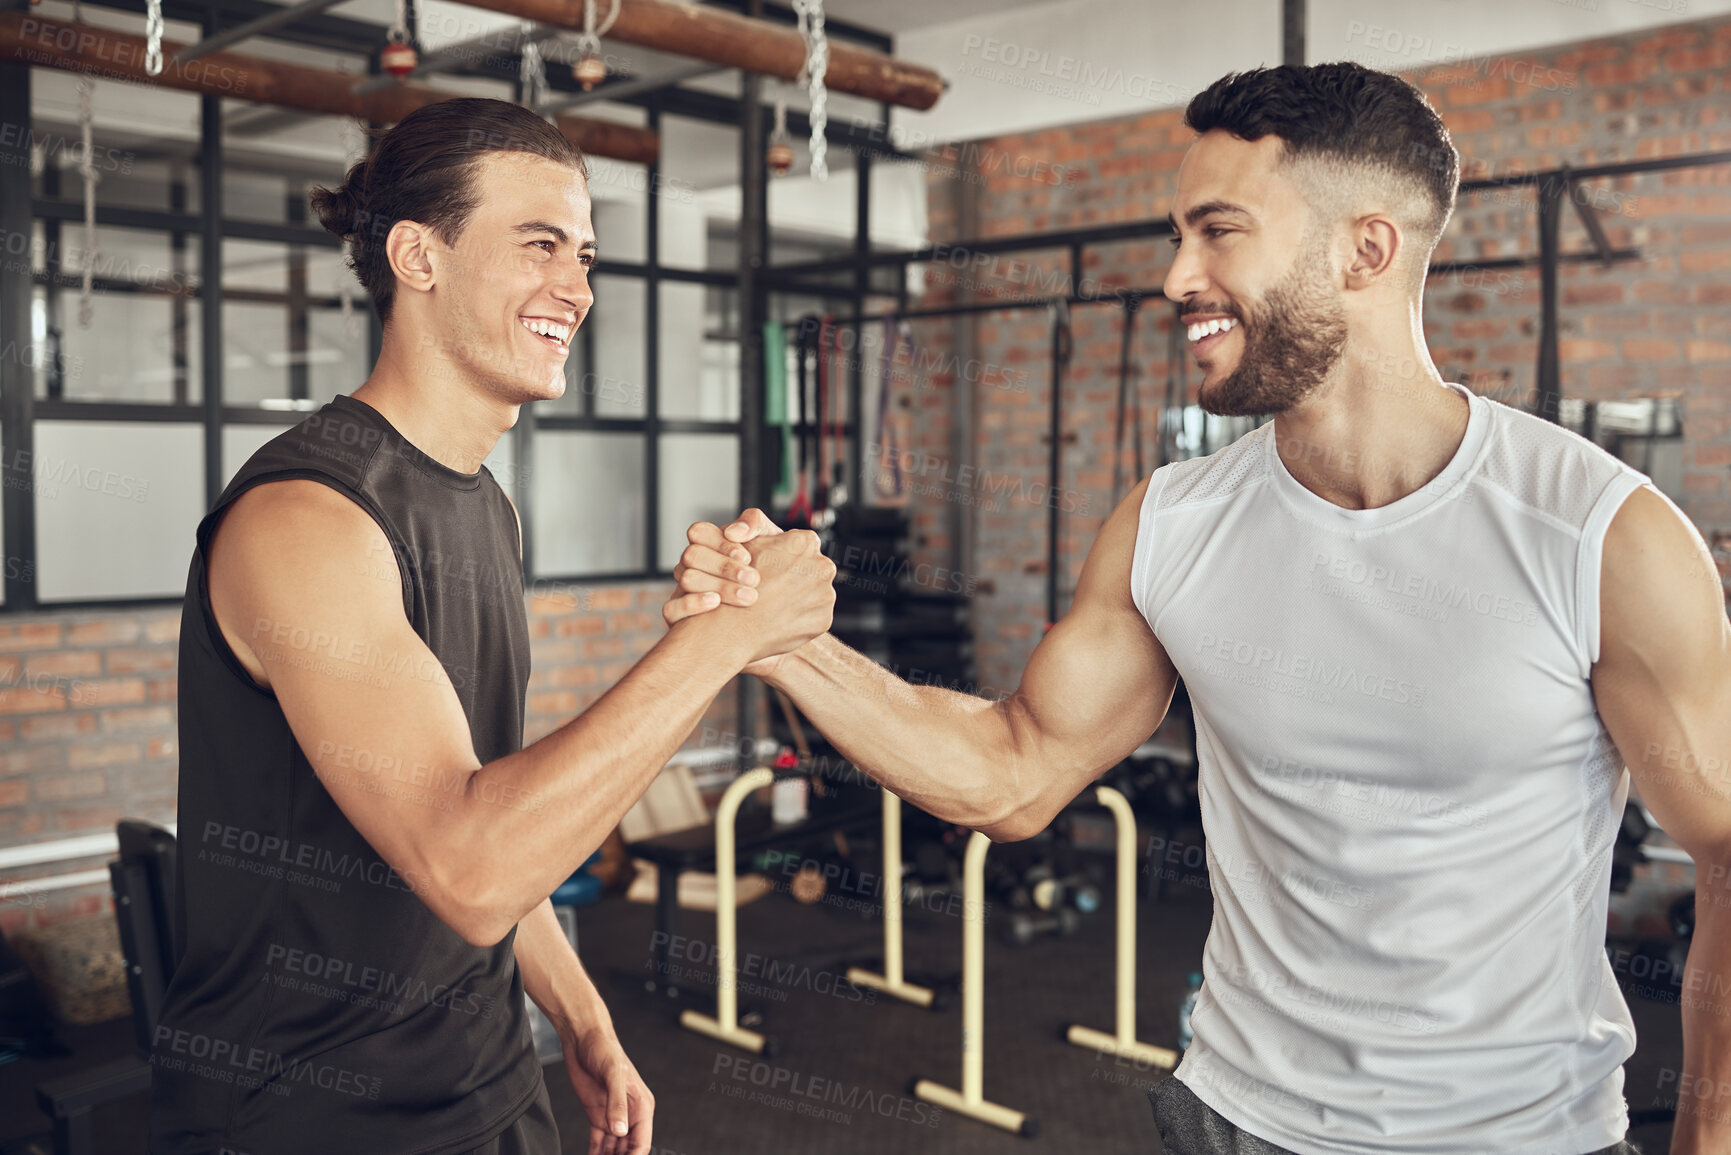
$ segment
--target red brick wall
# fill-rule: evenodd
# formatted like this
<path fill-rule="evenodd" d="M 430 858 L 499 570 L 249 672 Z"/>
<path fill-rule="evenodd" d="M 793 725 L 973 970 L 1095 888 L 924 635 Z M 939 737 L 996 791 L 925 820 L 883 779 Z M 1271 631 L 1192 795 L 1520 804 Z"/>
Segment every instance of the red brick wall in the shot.
<path fill-rule="evenodd" d="M 1683 399 L 1686 441 L 1684 509 L 1708 537 L 1731 538 L 1731 164 L 1593 182 L 1583 187 L 1616 247 L 1640 247 L 1646 258 L 1605 269 L 1581 264 L 1562 266 L 1562 388 L 1566 397 L 1605 399 L 1673 392 Z M 1717 19 L 1520 55 L 1406 72 L 1442 114 L 1467 165 L 1466 177 L 1731 148 L 1731 20 Z M 1036 500 L 1047 477 L 1050 327 L 1043 312 L 993 313 L 973 322 L 980 362 L 1026 372 L 1026 389 L 978 388 L 975 450 L 978 468 L 1016 481 L 1001 509 L 978 504 L 980 484 L 961 484 L 951 447 L 955 373 L 932 372 L 921 380 L 910 464 L 923 465 L 941 482 L 915 499 L 921 560 L 953 565 L 946 535 L 954 502 L 974 502 L 978 577 L 989 580 L 974 608 L 981 683 L 1013 688 L 1045 620 L 1046 509 Z M 1174 110 L 978 141 L 933 157 L 927 184 L 934 242 L 962 241 L 960 201 L 974 198 L 977 236 L 991 237 L 1163 216 L 1170 207 L 1177 167 L 1192 136 Z M 1434 362 L 1445 377 L 1516 405 L 1531 397 L 1537 353 L 1539 273 L 1530 269 L 1433 277 L 1426 292 L 1424 322 Z M 1075 354 L 1065 390 L 1061 613 L 1110 502 L 1120 309 L 1106 305 L 1075 308 Z M 1039 296 L 1068 289 L 1066 253 L 1045 251 L 977 258 L 963 252 L 927 266 L 928 304 L 974 295 Z M 1436 260 L 1461 261 L 1537 253 L 1532 190 L 1462 198 Z M 1171 252 L 1165 241 L 1117 244 L 1090 251 L 1082 291 L 1161 285 Z M 1147 399 L 1165 395 L 1166 302 L 1157 297 L 1138 328 L 1139 374 Z M 921 327 L 928 358 L 952 340 L 951 321 Z M 1587 247 L 1571 209 L 1564 222 L 1564 251 Z M 1721 549 L 1722 572 L 1731 580 L 1731 552 Z M 1327 36 L 1317 35 L 1315 51 L 1328 55 Z"/>
<path fill-rule="evenodd" d="M 176 667 L 180 610 L 175 608 L 130 611 L 32 614 L 0 624 L 0 847 L 110 831 L 121 816 L 174 822 L 177 774 Z M 656 582 L 585 587 L 526 598 L 533 652 L 524 741 L 533 742 L 585 710 L 665 633 L 659 612 L 669 584 Z M 0 899 L 0 930 L 7 932 L 109 909 L 108 887 L 103 883 Z M 100 857 L 0 873 L 0 882 L 100 868 L 107 859 Z M 720 695 L 705 722 L 711 733 L 731 731 L 734 701 L 731 687 Z"/>

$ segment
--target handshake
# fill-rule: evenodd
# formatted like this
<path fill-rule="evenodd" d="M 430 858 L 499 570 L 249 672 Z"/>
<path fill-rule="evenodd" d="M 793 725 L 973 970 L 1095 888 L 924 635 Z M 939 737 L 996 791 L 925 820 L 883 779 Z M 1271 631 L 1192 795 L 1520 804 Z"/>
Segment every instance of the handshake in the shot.
<path fill-rule="evenodd" d="M 723 529 L 703 521 L 688 528 L 688 545 L 674 571 L 677 587 L 661 611 L 668 626 L 729 606 L 713 622 L 738 637 L 747 657 L 742 670 L 767 678 L 785 656 L 830 629 L 833 615 L 835 564 L 821 552 L 818 536 L 809 530 L 782 531 L 761 511 L 753 507 Z"/>

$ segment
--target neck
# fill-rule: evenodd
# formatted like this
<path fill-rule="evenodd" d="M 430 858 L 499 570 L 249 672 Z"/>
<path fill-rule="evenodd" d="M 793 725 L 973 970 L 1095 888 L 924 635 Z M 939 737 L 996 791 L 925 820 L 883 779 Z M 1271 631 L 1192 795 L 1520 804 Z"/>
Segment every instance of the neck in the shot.
<path fill-rule="evenodd" d="M 1464 438 L 1470 411 L 1468 402 L 1443 382 L 1421 340 L 1409 334 L 1387 340 L 1351 339 L 1344 354 L 1314 395 L 1275 418 L 1276 447 L 1287 469 L 1299 483 L 1334 504 L 1349 509 L 1370 509 L 1390 504 L 1427 485 L 1448 465 Z"/>
<path fill-rule="evenodd" d="M 439 463 L 464 474 L 475 474 L 506 432 L 516 424 L 519 405 L 490 395 L 465 367 L 452 361 L 439 342 L 417 342 L 387 326 L 378 361 L 370 377 L 351 395 L 382 414 L 410 443 Z"/>

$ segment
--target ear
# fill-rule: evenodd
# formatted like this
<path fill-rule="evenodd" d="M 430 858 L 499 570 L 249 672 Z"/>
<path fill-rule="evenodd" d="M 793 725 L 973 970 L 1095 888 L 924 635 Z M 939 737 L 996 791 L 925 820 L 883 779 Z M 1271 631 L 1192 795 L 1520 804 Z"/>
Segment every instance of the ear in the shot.
<path fill-rule="evenodd" d="M 1387 215 L 1378 213 L 1365 216 L 1354 222 L 1352 232 L 1353 250 L 1345 270 L 1347 290 L 1363 290 L 1390 283 L 1404 240 L 1397 224 Z"/>
<path fill-rule="evenodd" d="M 387 235 L 385 246 L 387 259 L 401 286 L 408 289 L 425 292 L 431 289 L 436 279 L 435 252 L 430 229 L 420 223 L 405 219 L 395 223 Z"/>

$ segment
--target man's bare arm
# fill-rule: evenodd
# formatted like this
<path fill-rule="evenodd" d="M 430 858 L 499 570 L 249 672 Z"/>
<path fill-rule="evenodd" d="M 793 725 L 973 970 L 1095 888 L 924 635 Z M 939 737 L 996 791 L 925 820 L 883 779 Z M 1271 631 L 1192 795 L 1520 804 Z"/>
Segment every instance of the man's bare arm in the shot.
<path fill-rule="evenodd" d="M 1037 645 L 1016 692 L 999 702 L 934 686 L 912 685 L 827 634 L 782 657 L 765 659 L 750 669 L 786 692 L 843 755 L 895 793 L 938 817 L 983 831 L 998 841 L 1035 835 L 1077 794 L 1151 735 L 1163 718 L 1176 683 L 1176 671 L 1132 599 L 1129 578 L 1145 481 L 1112 513 L 1089 554 L 1070 611 Z M 703 592 L 736 594 L 741 563 L 715 527 L 708 526 L 705 548 L 689 550 L 677 573 L 681 586 L 663 614 L 670 620 L 708 616 L 688 601 Z M 735 602 L 714 612 L 733 614 Z"/>
<path fill-rule="evenodd" d="M 318 482 L 296 480 L 263 485 L 236 500 L 210 544 L 210 597 L 226 640 L 258 682 L 274 692 L 304 753 L 340 808 L 381 857 L 465 940 L 484 946 L 498 941 L 592 853 L 701 719 L 710 702 L 745 662 L 793 647 L 828 626 L 833 568 L 809 534 L 767 554 L 763 607 L 696 619 L 673 629 L 589 710 L 549 736 L 515 753 L 481 765 L 452 679 L 405 618 L 398 565 L 384 533 L 358 505 Z M 507 677 L 505 671 L 458 671 L 462 677 Z"/>
<path fill-rule="evenodd" d="M 1643 799 L 1664 830 L 1696 860 L 1696 921 L 1684 975 L 1683 1010 L 1684 1061 L 1681 1078 L 1709 1087 L 1731 1087 L 1731 1010 L 1718 995 L 1731 975 L 1731 766 L 1731 633 L 1719 578 L 1705 544 L 1681 512 L 1657 491 L 1645 486 L 1630 495 L 1608 529 L 1603 548 L 1600 655 L 1591 675 L 1596 705 Z M 1731 1150 L 1731 1103 L 1702 1099 L 1677 1087 L 1679 1107 L 1671 1148 L 1673 1155 Z"/>

